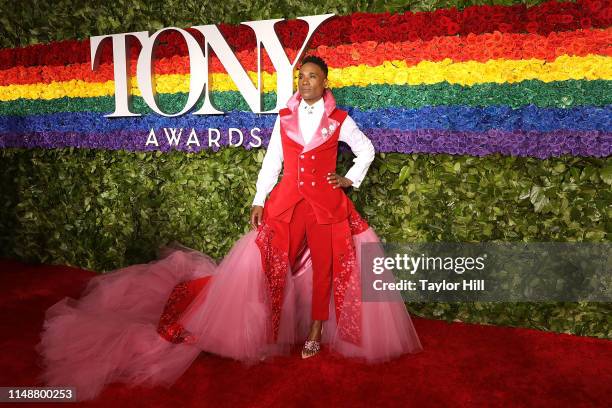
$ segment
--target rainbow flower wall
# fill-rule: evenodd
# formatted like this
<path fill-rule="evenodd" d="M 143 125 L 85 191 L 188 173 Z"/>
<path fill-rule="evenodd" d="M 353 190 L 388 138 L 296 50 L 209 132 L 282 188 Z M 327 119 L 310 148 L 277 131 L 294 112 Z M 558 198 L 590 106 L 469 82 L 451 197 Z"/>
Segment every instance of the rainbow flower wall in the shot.
<path fill-rule="evenodd" d="M 330 64 L 330 83 L 340 106 L 347 110 L 374 143 L 379 152 L 440 153 L 480 156 L 494 153 L 542 158 L 563 155 L 607 157 L 612 150 L 611 100 L 612 96 L 612 31 L 609 4 L 593 1 L 574 3 L 547 3 L 534 7 L 473 7 L 469 9 L 399 14 L 356 13 L 325 22 L 314 35 L 309 53 L 323 57 Z M 177 118 L 166 118 L 149 111 L 140 99 L 135 101 L 136 111 L 146 113 L 140 118 L 107 119 L 102 115 L 113 111 L 113 69 L 110 42 L 106 42 L 99 70 L 90 70 L 89 41 L 67 41 L 0 52 L 0 147 L 65 147 L 140 150 L 168 150 L 174 148 L 192 151 L 208 148 L 207 142 L 195 147 L 184 143 L 145 147 L 146 137 L 151 127 L 161 136 L 164 128 L 194 128 L 203 138 L 208 128 L 248 130 L 257 126 L 268 140 L 275 117 L 251 113 L 218 60 L 212 59 L 212 100 L 219 108 L 229 111 L 226 115 L 201 117 L 187 114 Z M 163 108 L 174 113 L 183 107 L 189 87 L 189 57 L 181 35 L 168 33 L 157 50 L 154 70 Z M 255 38 L 249 27 L 224 25 L 221 30 L 254 80 L 256 64 Z M 306 34 L 306 24 L 295 19 L 278 25 L 280 39 L 292 61 Z M 265 58 L 263 79 L 267 107 L 274 101 L 275 74 L 270 61 Z M 132 47 L 132 94 L 139 95 L 135 79 L 135 61 L 139 49 Z"/>

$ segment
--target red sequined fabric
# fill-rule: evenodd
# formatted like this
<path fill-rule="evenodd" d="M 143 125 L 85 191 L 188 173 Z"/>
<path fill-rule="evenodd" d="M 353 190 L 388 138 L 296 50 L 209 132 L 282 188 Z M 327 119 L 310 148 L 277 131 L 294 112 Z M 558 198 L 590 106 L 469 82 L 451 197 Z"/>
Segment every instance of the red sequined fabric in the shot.
<path fill-rule="evenodd" d="M 272 227 L 263 221 L 259 227 L 258 234 L 255 241 L 259 248 L 262 255 L 262 264 L 266 277 L 271 310 L 273 335 L 273 341 L 276 341 L 280 325 L 281 310 L 285 285 L 285 280 L 289 265 L 288 257 L 288 253 L 276 247 L 271 243 L 274 236 L 274 231 Z"/>
<path fill-rule="evenodd" d="M 210 280 L 211 276 L 207 276 L 196 280 L 182 282 L 176 285 L 173 289 L 167 301 L 159 321 L 157 329 L 158 334 L 165 339 L 170 342 L 178 344 L 185 342 L 189 343 L 194 341 L 193 336 L 178 322 L 185 310 L 193 300 L 204 288 Z"/>
<path fill-rule="evenodd" d="M 359 276 L 360 271 L 356 271 L 357 263 L 355 249 L 351 237 L 345 237 L 344 250 L 339 257 L 339 272 L 334 274 L 334 281 L 336 308 L 336 316 L 338 316 L 338 327 L 341 337 L 345 340 L 355 344 L 359 345 L 361 341 L 361 292 Z"/>
<path fill-rule="evenodd" d="M 369 228 L 368 224 L 360 215 L 357 211 L 350 211 L 349 216 L 349 226 L 351 231 L 351 235 L 355 235 L 360 233 L 364 231 Z"/>

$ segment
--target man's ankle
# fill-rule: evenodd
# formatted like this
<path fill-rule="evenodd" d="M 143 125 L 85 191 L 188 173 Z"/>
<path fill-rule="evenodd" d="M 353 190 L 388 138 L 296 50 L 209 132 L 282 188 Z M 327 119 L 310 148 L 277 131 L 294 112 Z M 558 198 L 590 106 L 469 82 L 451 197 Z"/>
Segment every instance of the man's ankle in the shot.
<path fill-rule="evenodd" d="M 309 340 L 320 340 L 322 331 L 323 321 L 319 320 L 314 320 L 311 325 L 309 336 L 308 335 Z"/>

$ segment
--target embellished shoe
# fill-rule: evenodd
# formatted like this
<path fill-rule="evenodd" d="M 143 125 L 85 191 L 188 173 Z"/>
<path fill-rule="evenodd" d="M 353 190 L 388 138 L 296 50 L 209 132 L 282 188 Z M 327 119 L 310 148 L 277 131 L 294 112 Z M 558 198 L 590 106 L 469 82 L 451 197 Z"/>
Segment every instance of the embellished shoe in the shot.
<path fill-rule="evenodd" d="M 312 340 L 307 340 L 305 343 L 301 353 L 302 359 L 306 359 L 314 356 L 319 353 L 320 349 L 320 341 Z"/>
<path fill-rule="evenodd" d="M 321 340 L 306 340 L 301 354 L 303 359 L 309 358 L 314 356 L 319 353 L 319 352 L 321 348 Z M 320 335 L 322 339 L 323 329 L 323 328 L 321 328 L 321 329 Z"/>

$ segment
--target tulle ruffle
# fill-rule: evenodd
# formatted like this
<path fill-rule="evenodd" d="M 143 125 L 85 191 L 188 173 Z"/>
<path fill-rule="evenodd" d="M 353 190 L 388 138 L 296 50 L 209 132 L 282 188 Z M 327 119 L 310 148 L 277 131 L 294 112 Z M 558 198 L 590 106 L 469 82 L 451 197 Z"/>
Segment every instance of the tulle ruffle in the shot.
<path fill-rule="evenodd" d="M 254 363 L 271 356 L 289 353 L 293 345 L 301 346 L 309 331 L 312 284 L 312 265 L 307 247 L 292 269 L 288 267 L 277 341 L 271 342 L 271 309 L 259 249 L 255 242 L 257 231 L 250 231 L 242 236 L 218 265 L 208 255 L 176 243 L 160 249 L 160 258 L 150 263 L 131 266 L 92 278 L 80 300 L 65 298 L 50 308 L 47 312 L 41 339 L 37 349 L 43 358 L 44 370 L 41 378 L 47 385 L 76 387 L 78 400 L 93 399 L 106 384 L 117 382 L 133 385 L 171 385 L 184 373 L 202 351 L 208 352 L 250 363 Z M 330 305 L 330 318 L 324 325 L 322 342 L 333 352 L 370 362 L 386 361 L 405 353 L 419 352 L 422 347 L 401 297 L 389 302 L 364 302 L 348 289 L 344 302 L 357 302 L 361 308 L 360 317 L 361 334 L 359 345 L 348 341 L 340 334 L 343 325 L 337 323 L 333 301 Z M 179 323 L 193 336 L 193 341 L 176 344 L 168 341 L 158 334 L 157 326 L 168 297 L 178 283 L 211 276 L 206 286 L 193 300 L 181 316 Z M 358 261 L 362 242 L 380 242 L 373 229 L 369 229 L 352 236 Z M 353 279 L 359 280 L 360 266 L 357 261 L 352 269 Z"/>

